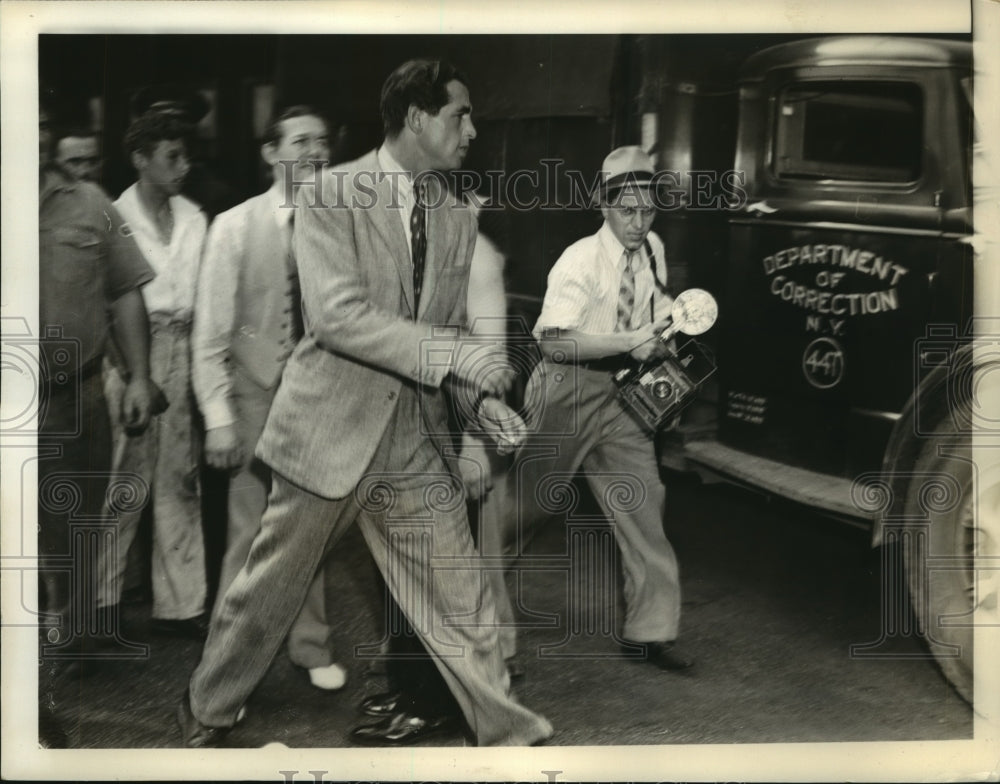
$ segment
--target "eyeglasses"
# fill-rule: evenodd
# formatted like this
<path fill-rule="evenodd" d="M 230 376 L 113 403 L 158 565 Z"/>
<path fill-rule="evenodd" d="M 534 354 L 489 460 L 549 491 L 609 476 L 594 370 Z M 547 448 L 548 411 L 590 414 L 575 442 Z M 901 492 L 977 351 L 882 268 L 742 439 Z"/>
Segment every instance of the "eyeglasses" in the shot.
<path fill-rule="evenodd" d="M 647 219 L 651 217 L 655 214 L 655 208 L 651 206 L 638 207 L 634 206 L 621 206 L 616 208 L 621 215 L 626 219 L 630 219 L 638 215 L 644 219 Z"/>

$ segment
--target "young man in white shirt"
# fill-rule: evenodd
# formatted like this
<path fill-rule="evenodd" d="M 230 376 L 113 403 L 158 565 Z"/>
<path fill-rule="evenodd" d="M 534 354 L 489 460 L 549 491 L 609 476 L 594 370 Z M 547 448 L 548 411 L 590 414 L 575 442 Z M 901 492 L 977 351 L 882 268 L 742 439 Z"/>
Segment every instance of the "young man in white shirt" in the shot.
<path fill-rule="evenodd" d="M 253 454 L 279 383 L 284 364 L 301 334 L 300 292 L 290 245 L 295 187 L 312 179 L 313 169 L 326 162 L 329 152 L 327 123 L 309 106 L 293 106 L 283 112 L 266 130 L 260 152 L 274 177 L 270 189 L 217 216 L 210 229 L 200 273 L 195 309 L 192 352 L 194 390 L 205 421 L 205 458 L 210 467 L 230 471 L 226 549 L 220 576 L 217 605 L 245 563 L 267 503 L 271 472 Z M 323 570 L 322 566 L 289 633 L 288 649 L 291 662 L 307 670 L 313 686 L 324 689 L 340 689 L 346 680 L 346 671 L 332 659 L 325 608 Z"/>
<path fill-rule="evenodd" d="M 153 603 L 151 629 L 157 633 L 201 639 L 207 633 L 205 552 L 202 533 L 199 476 L 200 438 L 196 424 L 190 382 L 190 335 L 197 273 L 208 224 L 199 206 L 179 194 L 190 167 L 186 142 L 191 127 L 172 114 L 148 111 L 129 126 L 124 145 L 139 178 L 114 204 L 126 221 L 139 248 L 157 276 L 141 288 L 150 322 L 150 375 L 165 395 L 166 407 L 142 434 L 131 434 L 121 421 L 114 420 L 114 481 L 131 485 L 131 493 L 110 494 L 110 512 L 118 517 L 116 557 L 101 560 L 98 604 L 112 609 L 120 600 L 128 552 L 145 505 L 152 503 L 153 525 L 152 581 Z M 107 374 L 106 393 L 114 413 L 125 382 L 120 371 L 112 367 Z"/>
<path fill-rule="evenodd" d="M 612 521 L 625 575 L 626 618 L 616 636 L 627 656 L 647 661 L 665 670 L 685 669 L 693 662 L 675 646 L 680 614 L 679 565 L 663 530 L 665 491 L 659 475 L 653 436 L 628 414 L 616 394 L 612 373 L 632 358 L 643 362 L 663 357 L 668 349 L 658 338 L 666 326 L 673 300 L 666 290 L 667 271 L 662 241 L 650 231 L 655 213 L 653 160 L 638 147 L 622 147 L 611 152 L 604 161 L 599 205 L 605 221 L 598 232 L 569 246 L 550 271 L 543 308 L 534 330 L 543 358 L 533 373 L 525 393 L 532 439 L 519 457 L 517 477 L 522 481 L 520 523 L 526 525 L 550 512 L 542 507 L 551 482 L 565 482 L 581 467 L 605 516 Z M 621 481 L 629 482 L 633 503 L 623 496 Z M 532 446 L 550 446 L 535 452 Z"/>

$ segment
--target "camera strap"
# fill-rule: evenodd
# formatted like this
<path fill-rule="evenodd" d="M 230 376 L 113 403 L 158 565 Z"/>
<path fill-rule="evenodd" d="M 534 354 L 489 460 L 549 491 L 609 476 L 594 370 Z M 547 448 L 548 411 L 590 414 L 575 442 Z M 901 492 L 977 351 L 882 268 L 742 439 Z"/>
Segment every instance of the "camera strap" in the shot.
<path fill-rule="evenodd" d="M 648 258 L 655 286 L 661 295 L 669 295 L 665 280 L 661 282 L 657 269 L 657 261 L 650 243 L 648 237 L 643 240 L 644 249 Z M 649 305 L 651 321 L 655 321 L 654 293 L 650 297 Z"/>

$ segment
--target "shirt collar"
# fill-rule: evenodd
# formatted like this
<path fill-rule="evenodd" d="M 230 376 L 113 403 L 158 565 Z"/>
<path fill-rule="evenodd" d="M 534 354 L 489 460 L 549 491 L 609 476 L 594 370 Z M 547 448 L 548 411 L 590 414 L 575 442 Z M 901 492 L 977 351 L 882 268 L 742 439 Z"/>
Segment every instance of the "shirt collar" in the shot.
<path fill-rule="evenodd" d="M 403 175 L 390 178 L 395 184 L 397 193 L 404 204 L 408 202 L 412 197 L 413 188 L 411 174 L 405 171 L 383 144 L 377 151 L 377 157 L 379 165 L 384 173 L 399 173 Z"/>
<path fill-rule="evenodd" d="M 624 270 L 627 250 L 617 238 L 612 231 L 606 220 L 598 233 L 599 241 L 606 254 L 608 259 L 614 266 L 620 270 Z M 642 254 L 641 248 L 635 253 Z"/>
<path fill-rule="evenodd" d="M 159 236 L 155 225 L 142 205 L 139 195 L 139 183 L 135 182 L 121 194 L 118 201 L 125 205 L 132 213 L 131 224 L 141 223 L 145 225 L 146 231 L 154 236 Z M 168 201 L 175 224 L 175 234 L 178 227 L 184 226 L 195 219 L 201 213 L 201 208 L 180 194 L 169 197 Z"/>

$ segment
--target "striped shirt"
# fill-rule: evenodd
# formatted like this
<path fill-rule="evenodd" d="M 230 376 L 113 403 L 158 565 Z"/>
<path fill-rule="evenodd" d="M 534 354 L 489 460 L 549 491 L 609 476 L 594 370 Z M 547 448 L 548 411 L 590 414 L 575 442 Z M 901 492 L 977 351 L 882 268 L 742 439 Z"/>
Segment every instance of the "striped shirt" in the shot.
<path fill-rule="evenodd" d="M 625 249 L 605 222 L 597 233 L 578 241 L 566 249 L 550 271 L 542 311 L 533 332 L 536 338 L 540 338 L 545 330 L 556 328 L 592 334 L 608 334 L 616 331 L 618 319 L 618 297 L 626 256 Z M 674 299 L 657 289 L 646 252 L 643 248 L 636 252 L 642 257 L 635 274 L 635 311 L 632 318 L 633 329 L 652 323 L 653 317 L 664 320 L 669 314 Z M 659 280 L 665 285 L 667 279 L 664 246 L 657 234 L 649 232 L 647 240 L 655 255 Z"/>

